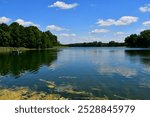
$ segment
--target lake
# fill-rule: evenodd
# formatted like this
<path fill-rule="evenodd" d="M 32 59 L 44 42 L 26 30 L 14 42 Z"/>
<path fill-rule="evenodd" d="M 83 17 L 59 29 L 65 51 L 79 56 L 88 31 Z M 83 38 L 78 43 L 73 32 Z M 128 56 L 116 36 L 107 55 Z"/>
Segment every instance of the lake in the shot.
<path fill-rule="evenodd" d="M 133 100 L 135 99 L 146 100 L 150 99 L 150 49 L 130 48 L 116 47 L 118 48 L 105 48 L 91 47 L 87 48 L 79 47 L 81 48 L 75 47 L 77 48 L 65 48 L 53 50 L 29 51 L 24 52 L 18 55 L 15 55 L 11 53 L 1 53 L 0 56 L 0 92 L 1 99 L 51 99 L 61 99 L 86 100 L 103 99 L 116 100 L 129 99 Z M 16 96 L 8 97 L 9 94 L 15 95 L 19 89 L 27 89 L 22 91 L 20 91 Z M 49 94 L 55 94 L 56 98 Z M 47 95 L 52 98 L 44 98 Z"/>

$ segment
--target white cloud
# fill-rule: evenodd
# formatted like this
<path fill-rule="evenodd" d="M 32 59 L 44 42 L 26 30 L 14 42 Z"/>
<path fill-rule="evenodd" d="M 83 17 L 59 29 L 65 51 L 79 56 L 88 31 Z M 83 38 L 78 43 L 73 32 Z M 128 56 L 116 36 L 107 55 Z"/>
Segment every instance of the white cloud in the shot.
<path fill-rule="evenodd" d="M 116 35 L 124 35 L 126 33 L 122 32 L 116 32 Z"/>
<path fill-rule="evenodd" d="M 22 19 L 18 19 L 14 22 L 16 22 L 23 26 L 33 26 L 40 27 L 40 25 L 36 24 L 32 23 L 34 22 L 27 21 L 27 22 Z"/>
<path fill-rule="evenodd" d="M 116 25 L 114 26 L 128 25 L 134 23 L 138 21 L 138 17 L 130 16 L 125 16 L 121 17 L 121 18 L 117 20 L 113 19 L 109 19 L 105 20 L 101 19 L 96 23 L 100 26 L 109 26 Z"/>
<path fill-rule="evenodd" d="M 145 30 L 147 29 L 140 29 L 140 33 L 141 32 Z"/>
<path fill-rule="evenodd" d="M 142 23 L 144 24 L 142 25 L 146 26 L 150 26 L 150 21 L 147 21 Z"/>
<path fill-rule="evenodd" d="M 77 35 L 75 34 L 70 34 L 64 33 L 59 35 L 62 37 L 75 37 Z"/>
<path fill-rule="evenodd" d="M 105 20 L 101 19 L 97 22 L 98 25 L 103 26 L 110 26 L 115 24 L 115 20 L 113 19 L 108 19 L 104 21 Z"/>
<path fill-rule="evenodd" d="M 105 33 L 109 32 L 109 30 L 105 29 L 96 29 L 90 32 L 90 33 L 94 34 Z"/>
<path fill-rule="evenodd" d="M 58 1 L 53 4 L 48 6 L 49 8 L 56 7 L 60 8 L 61 9 L 66 9 L 64 10 L 68 9 L 71 9 L 77 7 L 79 5 L 77 3 L 69 4 L 66 3 L 61 1 Z"/>
<path fill-rule="evenodd" d="M 150 12 L 150 4 L 146 4 L 138 9 L 141 11 L 142 12 Z"/>
<path fill-rule="evenodd" d="M 54 25 L 48 25 L 46 28 L 46 30 L 55 31 L 60 31 L 67 30 L 67 29 Z"/>
<path fill-rule="evenodd" d="M 0 17 L 0 24 L 5 23 L 9 23 L 7 22 L 11 21 L 11 19 L 6 17 Z"/>

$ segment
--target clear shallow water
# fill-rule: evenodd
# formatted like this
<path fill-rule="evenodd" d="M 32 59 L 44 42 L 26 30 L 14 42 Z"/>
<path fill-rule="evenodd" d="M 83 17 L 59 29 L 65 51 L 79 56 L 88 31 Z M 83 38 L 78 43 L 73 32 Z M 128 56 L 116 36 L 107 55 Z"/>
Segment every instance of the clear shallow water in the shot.
<path fill-rule="evenodd" d="M 13 55 L 9 53 L 0 54 L 0 88 L 5 88 L 26 87 L 35 91 L 40 92 L 45 92 L 49 93 L 58 94 L 65 98 L 72 99 L 102 99 L 100 98 L 109 99 L 150 99 L 150 49 L 142 49 L 138 48 L 134 49 L 128 48 L 64 48 L 64 49 L 44 51 L 31 51 L 25 52 L 19 55 Z"/>

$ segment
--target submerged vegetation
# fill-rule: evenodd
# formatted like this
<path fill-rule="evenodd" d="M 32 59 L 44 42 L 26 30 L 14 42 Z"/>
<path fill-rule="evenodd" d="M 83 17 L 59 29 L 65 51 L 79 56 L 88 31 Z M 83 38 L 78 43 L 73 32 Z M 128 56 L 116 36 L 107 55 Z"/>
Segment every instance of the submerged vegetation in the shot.
<path fill-rule="evenodd" d="M 59 45 L 59 42 L 57 40 L 57 36 L 53 35 L 50 31 L 43 32 L 41 31 L 35 26 L 24 27 L 24 26 L 18 24 L 18 23 L 15 22 L 9 25 L 5 24 L 4 23 L 0 24 L 0 47 L 17 47 L 34 48 L 38 48 L 36 49 L 45 48 L 51 48 L 51 47 Z"/>
<path fill-rule="evenodd" d="M 21 88 L 9 89 L 2 89 L 1 87 L 0 92 L 0 100 L 65 100 L 65 98 L 60 96 L 59 94 L 50 94 L 43 92 L 39 92 L 28 89 L 30 88 L 23 87 L 19 87 Z"/>
<path fill-rule="evenodd" d="M 72 98 L 66 98 L 57 93 L 54 93 L 50 94 L 46 92 L 40 92 L 34 91 L 30 89 L 25 87 L 22 87 L 18 88 L 18 87 L 14 89 L 9 88 L 11 89 L 7 88 L 0 88 L 0 100 L 67 100 Z M 88 92 L 76 91 L 72 90 L 68 89 L 68 91 L 66 88 L 65 92 L 69 95 L 79 96 L 81 99 L 85 99 L 89 100 L 93 99 L 98 100 L 106 100 L 109 98 L 107 97 L 95 97 L 90 94 L 86 93 Z"/>
<path fill-rule="evenodd" d="M 73 97 L 77 99 L 90 100 L 92 99 L 97 100 L 108 100 L 108 97 L 104 95 L 103 97 L 97 97 L 95 96 L 91 93 L 84 91 L 74 89 L 73 86 L 68 84 L 64 85 L 65 84 L 60 85 L 56 85 L 55 82 L 45 80 L 41 79 L 39 79 L 39 81 L 44 82 L 47 87 L 49 91 L 49 92 L 40 91 L 36 91 L 36 88 L 35 90 L 27 87 L 23 87 L 9 88 L 0 88 L 0 100 L 71 100 L 72 98 Z"/>

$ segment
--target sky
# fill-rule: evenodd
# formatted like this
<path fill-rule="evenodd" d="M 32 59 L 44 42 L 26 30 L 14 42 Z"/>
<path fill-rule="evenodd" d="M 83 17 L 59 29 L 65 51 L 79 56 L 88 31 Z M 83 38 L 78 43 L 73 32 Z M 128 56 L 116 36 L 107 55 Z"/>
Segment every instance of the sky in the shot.
<path fill-rule="evenodd" d="M 7 23 L 8 25 L 13 22 L 17 22 L 21 25 L 26 26 L 37 26 L 40 30 L 45 31 L 50 30 L 54 34 L 58 36 L 58 40 L 63 44 L 74 43 L 88 42 L 97 41 L 107 42 L 112 41 L 123 42 L 125 38 L 129 35 L 134 33 L 138 34 L 142 31 L 150 28 L 150 0 L 0 0 L 0 23 Z"/>

